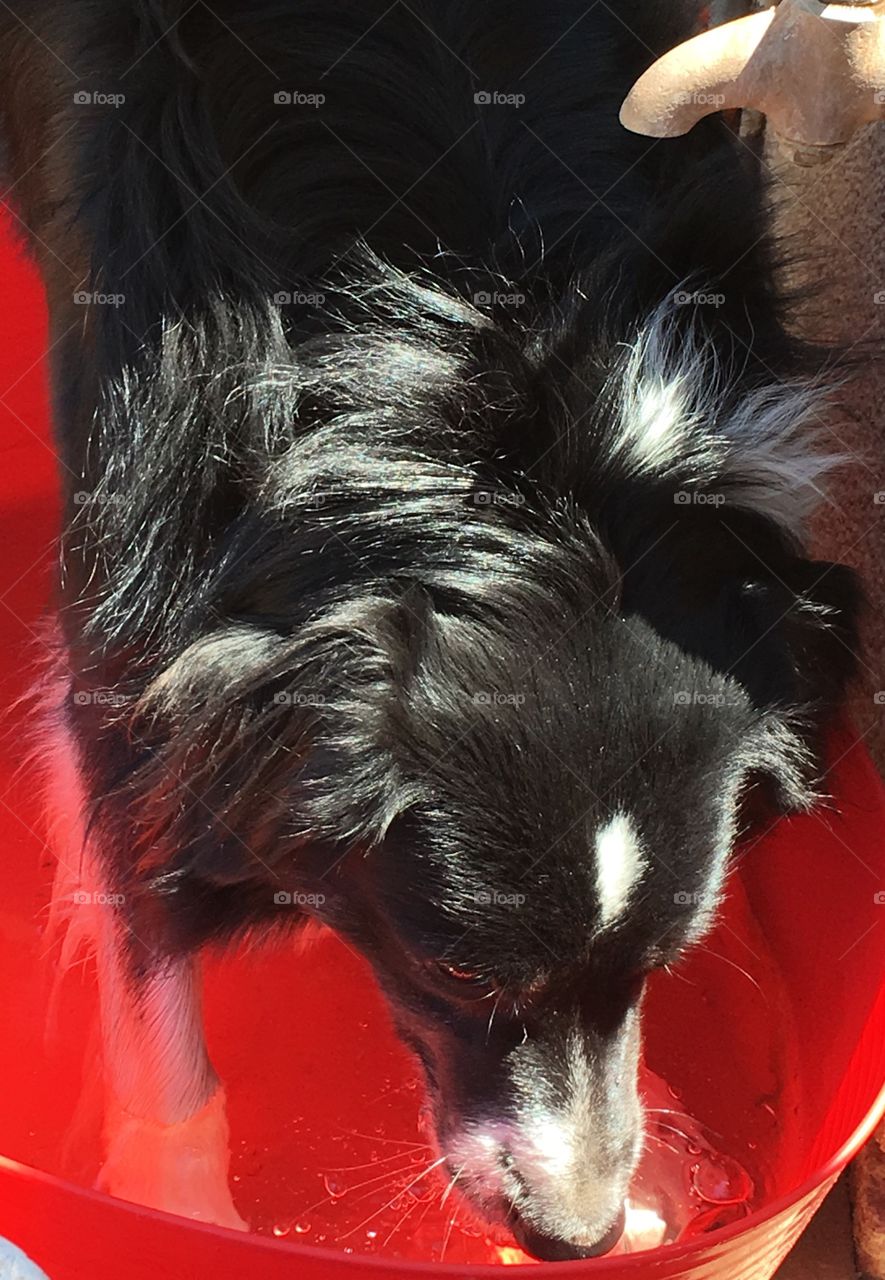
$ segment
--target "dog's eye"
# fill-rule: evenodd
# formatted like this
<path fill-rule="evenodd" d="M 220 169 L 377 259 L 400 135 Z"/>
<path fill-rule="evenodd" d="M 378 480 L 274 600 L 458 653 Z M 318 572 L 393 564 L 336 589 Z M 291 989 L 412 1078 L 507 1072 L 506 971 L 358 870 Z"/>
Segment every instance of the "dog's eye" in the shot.
<path fill-rule="evenodd" d="M 487 986 L 492 985 L 482 975 L 468 970 L 461 969 L 442 960 L 433 961 L 433 967 L 451 981 L 464 985 L 481 986 Z"/>

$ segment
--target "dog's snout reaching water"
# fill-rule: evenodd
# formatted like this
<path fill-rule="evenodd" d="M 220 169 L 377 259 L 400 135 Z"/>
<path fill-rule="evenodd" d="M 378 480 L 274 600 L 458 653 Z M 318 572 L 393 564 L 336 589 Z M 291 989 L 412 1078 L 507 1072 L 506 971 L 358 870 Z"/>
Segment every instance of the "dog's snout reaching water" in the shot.
<path fill-rule="evenodd" d="M 645 1143 L 641 1164 L 611 1222 L 600 1230 L 569 1238 L 545 1231 L 517 1212 L 510 1213 L 507 1227 L 490 1233 L 457 1192 L 461 1172 L 450 1170 L 430 1146 L 393 1141 L 381 1135 L 357 1134 L 359 1159 L 324 1175 L 322 1199 L 294 1217 L 273 1224 L 274 1236 L 379 1256 L 422 1256 L 447 1261 L 520 1265 L 534 1260 L 563 1261 L 640 1252 L 695 1236 L 743 1219 L 757 1203 L 762 1181 L 716 1144 L 722 1140 L 685 1112 L 680 1095 L 646 1067 L 642 1069 L 641 1090 L 646 1110 Z M 414 1096 L 421 1087 L 413 1080 L 405 1093 Z M 404 1091 L 394 1082 L 395 1097 Z"/>

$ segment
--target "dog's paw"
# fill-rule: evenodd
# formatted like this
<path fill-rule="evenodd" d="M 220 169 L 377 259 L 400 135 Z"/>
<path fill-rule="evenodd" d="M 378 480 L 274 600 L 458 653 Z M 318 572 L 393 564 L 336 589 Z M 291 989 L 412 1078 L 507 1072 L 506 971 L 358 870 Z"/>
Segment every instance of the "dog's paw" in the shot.
<path fill-rule="evenodd" d="M 250 1229 L 235 1208 L 228 1183 L 229 1139 L 223 1092 L 220 1088 L 207 1105 L 188 1119 L 167 1125 L 134 1116 L 115 1103 L 109 1107 L 105 1125 L 106 1157 L 96 1183 L 97 1189 L 118 1198 L 199 1221 L 243 1231 Z"/>

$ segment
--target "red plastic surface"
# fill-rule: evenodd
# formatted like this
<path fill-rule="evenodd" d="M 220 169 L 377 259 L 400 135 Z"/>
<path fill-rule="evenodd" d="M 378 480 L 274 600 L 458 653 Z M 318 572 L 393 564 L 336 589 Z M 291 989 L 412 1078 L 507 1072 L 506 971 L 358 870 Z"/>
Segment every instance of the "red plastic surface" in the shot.
<path fill-rule="evenodd" d="M 647 1054 L 652 1068 L 677 1082 L 687 1109 L 724 1135 L 735 1156 L 752 1150 L 765 1179 L 766 1204 L 737 1226 L 656 1253 L 567 1265 L 573 1275 L 709 1280 L 768 1280 L 831 1183 L 883 1110 L 885 1070 L 885 794 L 863 750 L 839 735 L 832 745 L 838 780 L 836 810 L 790 821 L 748 852 L 718 932 L 678 978 L 662 980 L 650 999 Z M 43 1052 L 46 975 L 40 929 L 48 896 L 50 859 L 41 839 L 33 771 L 25 764 L 25 742 L 34 714 L 27 704 L 17 704 L 39 651 L 38 620 L 48 592 L 56 514 L 54 455 L 49 441 L 42 355 L 47 343 L 41 295 L 30 272 L 7 242 L 0 252 L 0 669 L 0 820 L 3 836 L 0 912 L 0 1235 L 16 1241 L 56 1280 L 242 1280 L 499 1274 L 501 1269 L 376 1259 L 207 1228 L 107 1199 L 57 1175 L 63 1167 L 85 1180 L 96 1154 L 93 1109 L 87 1096 L 79 1108 L 81 1129 L 70 1129 L 81 1087 L 93 1088 L 90 1045 L 92 986 L 88 967 L 66 983 L 59 1054 Z M 360 961 L 331 939 L 310 959 L 277 949 L 209 965 L 206 1016 L 213 1055 L 228 1086 L 238 1191 L 267 1228 L 316 1176 L 308 1154 L 299 1161 L 290 1141 L 293 1116 L 308 1116 L 316 1126 L 360 1127 L 366 1082 L 408 1064 L 393 1043 L 386 1014 Z M 407 1138 L 417 1105 L 413 1094 L 385 1111 L 396 1138 Z"/>

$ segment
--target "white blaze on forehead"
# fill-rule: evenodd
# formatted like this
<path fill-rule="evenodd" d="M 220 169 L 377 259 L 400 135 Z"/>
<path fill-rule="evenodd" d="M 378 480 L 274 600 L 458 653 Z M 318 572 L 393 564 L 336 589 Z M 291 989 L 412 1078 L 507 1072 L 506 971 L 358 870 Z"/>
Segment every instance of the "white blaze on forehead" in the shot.
<path fill-rule="evenodd" d="M 604 928 L 617 920 L 626 910 L 631 894 L 646 868 L 640 841 L 630 816 L 620 811 L 596 834 L 597 888 L 601 911 L 600 923 Z"/>

